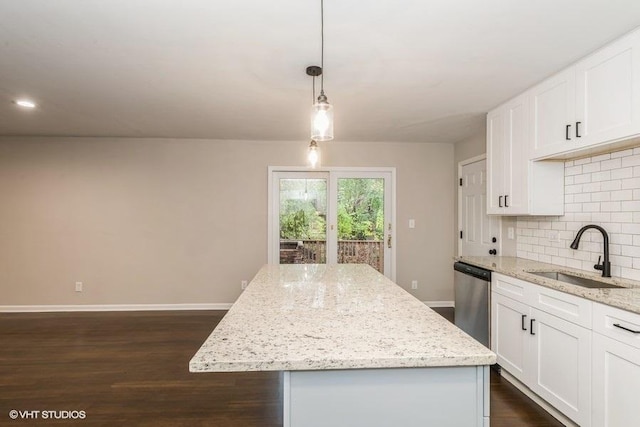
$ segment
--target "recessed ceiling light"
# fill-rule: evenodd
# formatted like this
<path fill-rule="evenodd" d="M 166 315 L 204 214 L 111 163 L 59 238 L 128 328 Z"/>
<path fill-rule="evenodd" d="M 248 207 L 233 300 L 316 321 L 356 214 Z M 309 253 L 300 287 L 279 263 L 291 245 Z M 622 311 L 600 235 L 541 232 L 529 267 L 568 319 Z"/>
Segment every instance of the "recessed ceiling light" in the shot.
<path fill-rule="evenodd" d="M 36 107 L 36 104 L 32 101 L 25 99 L 19 99 L 14 101 L 15 104 L 21 107 L 27 108 L 31 109 Z"/>

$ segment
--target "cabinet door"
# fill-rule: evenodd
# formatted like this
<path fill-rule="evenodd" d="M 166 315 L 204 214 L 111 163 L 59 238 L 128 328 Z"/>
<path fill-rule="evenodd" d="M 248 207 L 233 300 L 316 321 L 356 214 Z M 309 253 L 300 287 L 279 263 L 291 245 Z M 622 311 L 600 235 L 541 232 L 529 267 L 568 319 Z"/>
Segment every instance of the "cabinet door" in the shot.
<path fill-rule="evenodd" d="M 530 95 L 530 105 L 532 148 L 531 158 L 538 158 L 565 151 L 573 147 L 574 138 L 575 96 L 575 67 L 570 68 L 546 80 L 531 90 Z"/>
<path fill-rule="evenodd" d="M 505 178 L 505 160 L 510 154 L 506 153 L 506 119 L 503 107 L 489 113 L 487 117 L 487 214 L 498 214 L 503 213 L 505 188 L 504 186 Z"/>
<path fill-rule="evenodd" d="M 504 208 L 502 213 L 507 215 L 528 214 L 528 175 L 529 141 L 528 111 L 529 107 L 527 102 L 528 98 L 525 94 L 507 103 L 505 107 L 506 132 L 504 153 L 505 157 Z"/>
<path fill-rule="evenodd" d="M 531 315 L 534 320 L 530 330 L 531 344 L 531 363 L 528 367 L 527 378 L 529 387 L 540 396 L 582 427 L 591 426 L 591 331 L 587 329 L 538 310 L 532 308 Z"/>
<path fill-rule="evenodd" d="M 626 427 L 638 424 L 638 409 L 640 402 L 640 350 L 594 332 L 593 337 L 593 425 L 601 427 Z"/>
<path fill-rule="evenodd" d="M 529 338 L 528 331 L 528 320 L 529 306 L 494 292 L 492 294 L 492 307 L 491 348 L 497 355 L 497 363 L 515 377 L 521 381 L 525 382 L 525 366 L 527 347 Z"/>
<path fill-rule="evenodd" d="M 584 59 L 576 65 L 577 93 L 577 101 L 576 122 L 574 126 L 574 136 L 580 148 L 627 137 L 640 133 L 640 32 L 636 31 Z"/>

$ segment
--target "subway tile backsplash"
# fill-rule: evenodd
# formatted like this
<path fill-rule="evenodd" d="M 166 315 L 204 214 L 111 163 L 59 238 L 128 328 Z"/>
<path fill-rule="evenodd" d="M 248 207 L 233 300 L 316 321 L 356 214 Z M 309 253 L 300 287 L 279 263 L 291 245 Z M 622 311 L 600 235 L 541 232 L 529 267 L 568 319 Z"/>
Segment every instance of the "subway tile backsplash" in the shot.
<path fill-rule="evenodd" d="M 518 217 L 516 233 L 517 237 L 517 256 L 524 258 L 596 272 L 592 267 L 603 253 L 602 236 L 597 230 L 588 230 L 582 237 L 578 251 L 569 247 L 577 232 L 582 226 L 593 223 L 601 226 L 609 233 L 612 275 L 640 281 L 640 148 L 634 148 L 572 161 L 565 162 L 565 215 L 549 217 Z"/>

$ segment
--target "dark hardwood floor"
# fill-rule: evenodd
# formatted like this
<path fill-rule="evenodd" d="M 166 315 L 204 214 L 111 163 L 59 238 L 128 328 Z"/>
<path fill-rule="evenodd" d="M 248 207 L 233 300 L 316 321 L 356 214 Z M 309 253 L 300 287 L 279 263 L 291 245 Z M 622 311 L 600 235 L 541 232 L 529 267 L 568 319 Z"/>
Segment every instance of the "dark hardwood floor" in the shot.
<path fill-rule="evenodd" d="M 280 375 L 276 373 L 230 373 L 192 374 L 188 372 L 188 361 L 223 316 L 225 312 L 205 311 L 199 312 L 140 312 L 0 314 L 0 426 L 27 426 L 50 425 L 73 426 L 164 426 L 271 427 L 282 426 L 282 397 L 280 393 Z M 562 426 L 498 375 L 491 378 L 491 427 Z M 40 412 L 38 418 L 22 419 L 24 412 L 14 421 L 9 416 L 10 410 L 25 411 L 50 411 L 46 420 Z M 85 411 L 85 419 L 51 419 L 52 416 L 65 417 L 78 414 L 70 411 Z"/>

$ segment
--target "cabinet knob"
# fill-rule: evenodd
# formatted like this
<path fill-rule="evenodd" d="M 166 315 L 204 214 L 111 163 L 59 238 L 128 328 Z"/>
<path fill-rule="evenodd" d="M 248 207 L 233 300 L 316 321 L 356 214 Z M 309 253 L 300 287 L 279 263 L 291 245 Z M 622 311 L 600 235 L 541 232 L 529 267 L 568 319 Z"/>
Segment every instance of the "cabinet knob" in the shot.
<path fill-rule="evenodd" d="M 490 255 L 495 255 L 497 254 L 497 250 L 495 249 L 490 249 L 489 252 Z"/>

